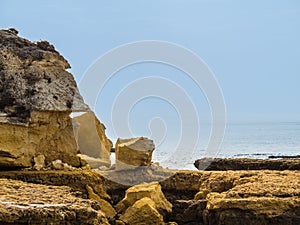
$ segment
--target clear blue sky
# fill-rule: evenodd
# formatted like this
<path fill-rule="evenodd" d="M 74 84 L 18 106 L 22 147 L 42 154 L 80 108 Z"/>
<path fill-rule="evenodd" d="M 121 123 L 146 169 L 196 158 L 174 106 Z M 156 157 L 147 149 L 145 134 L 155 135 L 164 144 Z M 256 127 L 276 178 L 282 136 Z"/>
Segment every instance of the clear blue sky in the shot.
<path fill-rule="evenodd" d="M 0 27 L 4 28 L 13 27 L 17 28 L 22 36 L 32 40 L 44 39 L 50 41 L 68 60 L 72 67 L 71 71 L 78 82 L 87 68 L 95 59 L 112 48 L 128 42 L 151 39 L 169 41 L 185 46 L 199 55 L 209 66 L 215 74 L 221 86 L 226 102 L 228 117 L 228 121 L 293 121 L 300 121 L 300 0 L 250 0 L 246 1 L 236 0 L 157 0 L 105 1 L 101 0 L 89 1 L 63 0 L 65 1 L 0 0 Z M 108 117 L 109 110 L 100 111 L 103 122 L 109 124 Z M 117 88 L 121 88 L 122 84 L 109 86 L 111 91 L 107 95 L 107 101 L 111 100 L 110 95 Z M 163 72 L 176 73 L 170 69 L 154 69 L 150 69 L 155 74 Z M 134 69 L 130 68 L 123 74 L 134 73 Z M 197 99 L 197 94 L 190 93 L 193 97 Z M 173 77 L 173 73 L 165 76 Z"/>

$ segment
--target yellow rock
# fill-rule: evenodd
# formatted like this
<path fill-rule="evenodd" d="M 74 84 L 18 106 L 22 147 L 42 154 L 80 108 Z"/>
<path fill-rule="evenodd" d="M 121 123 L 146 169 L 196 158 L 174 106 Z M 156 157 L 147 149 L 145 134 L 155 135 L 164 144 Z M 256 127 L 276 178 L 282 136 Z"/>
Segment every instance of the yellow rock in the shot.
<path fill-rule="evenodd" d="M 162 215 L 157 211 L 155 202 L 149 198 L 145 197 L 137 201 L 130 207 L 126 210 L 124 214 L 120 216 L 120 219 L 129 225 L 162 225 L 166 224 L 164 223 Z"/>
<path fill-rule="evenodd" d="M 147 138 L 143 137 L 137 137 L 139 138 L 122 139 L 118 139 L 115 145 L 116 163 L 116 169 L 128 169 L 140 166 L 147 166 L 151 165 L 152 155 L 153 152 L 155 148 L 153 141 Z"/>
<path fill-rule="evenodd" d="M 80 162 L 77 156 L 79 150 L 74 135 L 71 120 L 69 116 L 70 112 L 55 112 L 47 111 L 43 112 L 35 111 L 30 112 L 30 118 L 28 122 L 24 123 L 13 123 L 4 118 L 0 119 L 0 147 L 1 151 L 0 158 L 0 166 L 5 167 L 32 167 L 34 163 L 32 162 L 35 157 L 45 157 L 44 162 L 46 165 L 57 159 L 61 159 L 63 162 L 73 166 L 80 166 Z"/>
<path fill-rule="evenodd" d="M 151 199 L 155 204 L 155 208 L 158 210 L 160 214 L 165 215 L 166 213 L 170 213 L 172 210 L 172 205 L 165 197 L 158 182 L 151 182 L 153 183 L 148 183 L 144 184 L 136 185 L 126 190 L 125 198 L 119 202 L 116 206 L 117 210 L 119 213 L 123 213 L 127 208 L 133 205 L 137 201 L 141 199 L 146 197 Z"/>
<path fill-rule="evenodd" d="M 103 199 L 93 191 L 93 189 L 88 185 L 86 185 L 86 188 L 88 192 L 89 196 L 89 198 L 99 203 L 101 210 L 105 215 L 106 217 L 110 217 L 111 218 L 115 217 L 116 213 L 115 209 L 112 207 L 110 203 Z"/>
<path fill-rule="evenodd" d="M 105 166 L 111 164 L 110 159 L 110 152 L 112 147 L 112 143 L 107 137 L 105 133 L 105 126 L 100 122 L 92 111 L 83 114 L 79 116 L 73 118 L 73 123 L 76 128 L 77 126 L 76 137 L 80 151 L 83 154 L 96 159 L 98 158 L 105 162 Z"/>

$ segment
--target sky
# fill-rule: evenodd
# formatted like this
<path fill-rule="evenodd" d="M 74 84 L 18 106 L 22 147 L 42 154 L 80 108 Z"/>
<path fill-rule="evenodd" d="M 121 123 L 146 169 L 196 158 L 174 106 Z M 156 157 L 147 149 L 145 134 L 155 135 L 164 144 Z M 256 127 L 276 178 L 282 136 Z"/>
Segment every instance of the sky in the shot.
<path fill-rule="evenodd" d="M 157 40 L 171 42 L 191 50 L 203 60 L 214 74 L 222 90 L 225 102 L 227 114 L 227 120 L 231 122 L 248 121 L 253 122 L 260 121 L 264 122 L 277 121 L 300 121 L 300 0 L 250 0 L 246 1 L 234 0 L 154 0 L 105 1 L 101 0 L 81 1 L 72 0 L 56 1 L 50 0 L 40 1 L 28 0 L 24 1 L 10 0 L 0 0 L 0 27 L 5 28 L 13 27 L 19 30 L 19 35 L 32 40 L 48 40 L 68 60 L 72 67 L 71 71 L 79 84 L 87 70 L 95 60 L 108 51 L 118 46 L 131 42 L 147 40 Z M 209 108 L 205 96 L 183 72 L 169 66 L 152 63 L 142 63 L 136 65 L 132 65 L 120 71 L 112 77 L 103 89 L 96 108 L 97 114 L 107 127 L 109 133 L 112 133 L 111 109 L 116 97 L 121 89 L 142 76 L 159 76 L 182 86 L 194 104 L 203 121 L 210 117 Z M 167 101 L 157 98 L 148 98 L 136 105 L 128 119 L 132 124 L 132 129 L 138 134 L 143 134 L 141 126 L 147 126 L 149 119 L 155 125 L 158 120 L 166 115 L 165 123 L 178 124 L 178 113 Z M 156 130 L 164 129 L 163 123 L 157 123 Z"/>

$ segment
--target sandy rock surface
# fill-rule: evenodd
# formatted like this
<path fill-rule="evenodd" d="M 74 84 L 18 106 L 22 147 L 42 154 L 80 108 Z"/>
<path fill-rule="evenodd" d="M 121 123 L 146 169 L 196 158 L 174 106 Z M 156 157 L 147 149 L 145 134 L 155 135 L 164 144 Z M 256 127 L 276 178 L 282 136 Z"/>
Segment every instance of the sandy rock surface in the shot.
<path fill-rule="evenodd" d="M 1 190 L 0 193 L 0 224 L 30 224 L 35 225 L 58 224 L 76 224 L 80 225 L 85 224 L 97 225 L 104 224 L 109 224 L 103 213 L 99 210 L 100 206 L 89 200 L 76 197 L 71 193 L 71 188 L 64 186 L 49 186 L 38 184 L 32 184 L 14 180 L 0 179 Z"/>
<path fill-rule="evenodd" d="M 141 166 L 151 166 L 152 154 L 155 148 L 154 142 L 151 140 L 147 138 L 143 137 L 137 137 L 139 138 L 122 139 L 118 139 L 115 145 L 116 163 L 116 169 L 128 169 Z"/>

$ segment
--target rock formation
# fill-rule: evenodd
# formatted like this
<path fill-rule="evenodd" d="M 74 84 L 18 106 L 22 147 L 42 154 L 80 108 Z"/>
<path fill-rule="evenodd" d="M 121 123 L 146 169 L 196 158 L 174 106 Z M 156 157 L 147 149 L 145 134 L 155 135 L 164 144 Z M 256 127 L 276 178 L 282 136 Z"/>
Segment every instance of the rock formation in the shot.
<path fill-rule="evenodd" d="M 205 199 L 207 203 L 203 212 L 204 224 L 227 225 L 241 224 L 241 218 L 243 218 L 243 224 L 249 225 L 256 224 L 298 224 L 300 221 L 300 185 L 298 181 L 300 180 L 300 173 L 297 171 L 266 171 L 242 171 L 214 172 L 208 173 L 206 178 L 202 182 L 199 193 L 195 197 L 195 199 Z"/>
<path fill-rule="evenodd" d="M 138 224 L 163 224 L 163 216 L 168 214 L 168 213 L 172 212 L 172 205 L 165 197 L 161 189 L 161 186 L 156 182 L 152 182 L 154 183 L 136 185 L 126 190 L 125 198 L 116 205 L 117 211 L 122 214 L 120 218 L 122 220 L 126 223 L 131 225 Z"/>
<path fill-rule="evenodd" d="M 219 170 L 275 170 L 300 170 L 300 159 L 298 158 L 278 159 L 274 160 L 270 159 L 262 159 L 240 158 L 216 158 L 214 159 L 206 158 L 196 160 L 194 164 L 197 169 L 210 171 Z"/>
<path fill-rule="evenodd" d="M 77 127 L 76 134 L 79 147 L 81 154 L 87 155 L 89 157 L 85 157 L 86 161 L 94 168 L 98 168 L 103 165 L 109 167 L 111 163 L 110 160 L 110 152 L 112 147 L 112 143 L 107 137 L 105 133 L 105 126 L 100 122 L 92 111 L 88 112 L 74 118 L 73 117 L 73 121 L 74 127 Z"/>
<path fill-rule="evenodd" d="M 105 216 L 101 211 L 99 205 L 95 204 L 93 201 L 74 196 L 71 192 L 69 187 L 63 186 L 59 187 L 39 184 L 32 184 L 20 181 L 3 179 L 0 179 L 1 190 L 0 197 L 0 224 L 30 224 L 34 225 L 49 224 L 69 224 L 80 225 L 84 224 L 89 225 L 101 224 L 105 225 L 109 225 L 109 224 Z"/>
<path fill-rule="evenodd" d="M 69 114 L 73 111 L 87 111 L 88 107 L 84 103 L 78 91 L 76 83 L 71 74 L 65 70 L 71 67 L 66 60 L 46 41 L 42 41 L 34 43 L 18 36 L 14 30 L 0 30 L 0 137 L 0 167 L 4 168 L 32 167 L 37 156 L 40 164 L 44 164 L 40 160 L 44 155 L 45 165 L 54 160 L 59 159 L 73 166 L 80 166 L 79 159 L 75 156 L 78 152 L 78 147 L 74 139 L 73 128 Z"/>
<path fill-rule="evenodd" d="M 116 169 L 127 169 L 142 166 L 147 166 L 151 165 L 152 155 L 153 152 L 155 148 L 153 141 L 147 138 L 143 137 L 142 137 L 137 138 L 123 139 L 118 139 L 115 145 L 116 163 Z"/>
<path fill-rule="evenodd" d="M 165 225 L 235 225 L 300 224 L 300 163 L 298 159 L 263 160 L 243 159 L 204 159 L 195 161 L 195 166 L 200 169 L 229 171 L 179 171 L 164 169 L 151 161 L 154 143 L 146 138 L 118 139 L 115 150 L 117 162 L 116 169 L 92 170 L 90 166 L 97 168 L 102 165 L 110 165 L 109 156 L 112 145 L 105 135 L 105 128 L 83 102 L 72 75 L 66 71 L 70 64 L 46 41 L 33 43 L 17 36 L 16 29 L 0 30 L 0 207 L 0 224 L 35 225 L 52 224 L 109 225 L 147 225 L 152 224 Z M 72 120 L 68 115 L 73 111 L 90 111 Z M 76 138 L 83 154 L 79 154 Z"/>
<path fill-rule="evenodd" d="M 163 216 L 157 211 L 155 202 L 149 198 L 145 197 L 141 199 L 136 201 L 132 206 L 127 209 L 123 215 L 121 215 L 120 219 L 129 225 L 139 225 L 143 224 L 152 225 L 164 225 Z"/>

